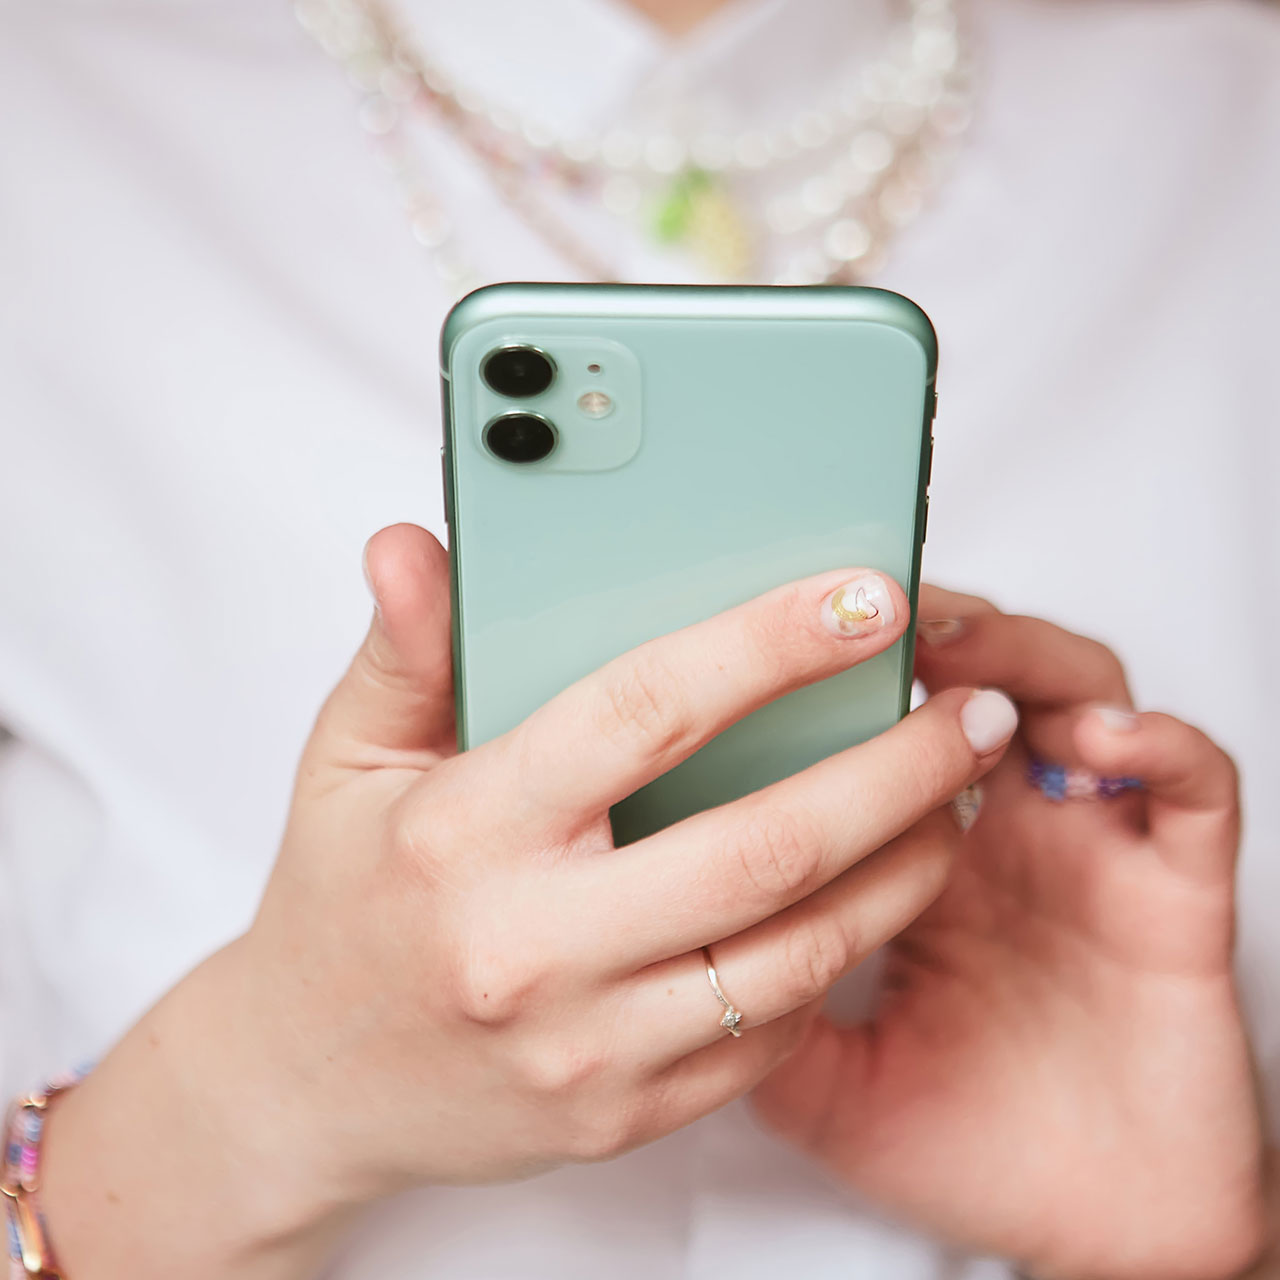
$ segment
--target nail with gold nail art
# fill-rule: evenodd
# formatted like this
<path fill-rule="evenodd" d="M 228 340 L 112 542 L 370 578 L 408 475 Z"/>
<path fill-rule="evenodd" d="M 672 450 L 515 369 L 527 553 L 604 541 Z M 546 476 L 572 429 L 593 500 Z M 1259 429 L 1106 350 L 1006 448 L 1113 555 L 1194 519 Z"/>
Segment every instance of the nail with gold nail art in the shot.
<path fill-rule="evenodd" d="M 826 598 L 822 606 L 821 615 L 825 626 L 835 634 L 847 637 L 865 636 L 892 624 L 895 617 L 893 598 L 883 578 L 875 574 L 865 574 L 843 585 Z"/>

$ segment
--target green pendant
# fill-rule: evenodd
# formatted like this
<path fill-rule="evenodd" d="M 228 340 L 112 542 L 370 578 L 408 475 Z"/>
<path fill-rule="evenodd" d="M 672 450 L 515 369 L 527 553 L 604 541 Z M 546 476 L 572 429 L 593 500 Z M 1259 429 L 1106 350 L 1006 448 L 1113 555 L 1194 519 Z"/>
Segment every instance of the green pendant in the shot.
<path fill-rule="evenodd" d="M 700 168 L 688 168 L 673 177 L 655 206 L 652 225 L 654 235 L 659 243 L 685 246 L 716 275 L 729 280 L 742 279 L 749 275 L 754 255 L 750 231 L 724 184 L 716 175 Z"/>
<path fill-rule="evenodd" d="M 653 228 L 656 238 L 663 243 L 678 243 L 687 237 L 692 220 L 695 203 L 700 195 L 704 195 L 713 184 L 712 175 L 702 169 L 688 168 L 673 177 L 659 200 L 654 217 Z"/>

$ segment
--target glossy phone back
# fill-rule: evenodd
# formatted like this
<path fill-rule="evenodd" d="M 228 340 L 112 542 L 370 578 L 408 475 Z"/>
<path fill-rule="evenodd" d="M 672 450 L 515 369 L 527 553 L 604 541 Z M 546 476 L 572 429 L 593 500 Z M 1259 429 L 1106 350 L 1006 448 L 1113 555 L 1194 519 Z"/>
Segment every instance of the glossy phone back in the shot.
<path fill-rule="evenodd" d="M 454 307 L 442 335 L 446 422 L 445 481 L 453 568 L 456 695 L 460 746 L 473 747 L 511 728 L 552 695 L 627 649 L 716 613 L 786 581 L 830 568 L 866 565 L 886 571 L 905 587 L 914 609 L 925 520 L 937 343 L 925 313 L 901 296 L 874 289 L 510 284 L 480 289 Z M 914 630 L 892 648 L 857 668 L 783 698 L 745 718 L 675 769 L 614 807 L 614 835 L 624 844 L 698 811 L 742 796 L 886 729 L 908 709 Z M 495 347 L 530 344 L 551 356 L 558 374 L 551 389 L 526 401 L 503 402 L 480 379 L 481 361 Z M 540 463 L 514 464 L 493 457 L 483 443 L 484 426 L 503 408 L 538 413 L 555 423 L 560 447 Z M 608 417 L 588 419 L 576 405 L 586 391 L 601 391 L 615 403 Z"/>

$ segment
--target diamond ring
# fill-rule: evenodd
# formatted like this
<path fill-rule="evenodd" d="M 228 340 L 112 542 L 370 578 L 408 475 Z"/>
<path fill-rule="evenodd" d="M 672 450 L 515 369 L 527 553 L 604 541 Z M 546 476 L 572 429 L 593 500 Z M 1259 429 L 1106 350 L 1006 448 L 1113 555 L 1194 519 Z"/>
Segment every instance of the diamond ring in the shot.
<path fill-rule="evenodd" d="M 706 966 L 707 975 L 715 997 L 724 1008 L 724 1012 L 720 1020 L 720 1025 L 734 1037 L 741 1037 L 740 1026 L 743 1016 L 726 997 L 719 983 L 708 946 L 704 946 L 702 950 Z"/>

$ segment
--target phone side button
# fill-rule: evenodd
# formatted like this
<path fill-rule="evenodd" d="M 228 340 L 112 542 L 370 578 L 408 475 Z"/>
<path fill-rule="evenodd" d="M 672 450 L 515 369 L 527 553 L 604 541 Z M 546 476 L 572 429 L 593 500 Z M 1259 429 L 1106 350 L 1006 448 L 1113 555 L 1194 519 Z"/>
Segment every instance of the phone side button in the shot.
<path fill-rule="evenodd" d="M 451 505 L 444 448 L 442 446 L 440 450 L 441 476 L 443 511 L 446 525 L 451 524 Z"/>
<path fill-rule="evenodd" d="M 922 544 L 927 541 L 927 534 L 929 514 L 930 499 L 927 493 L 925 499 L 921 541 Z"/>

